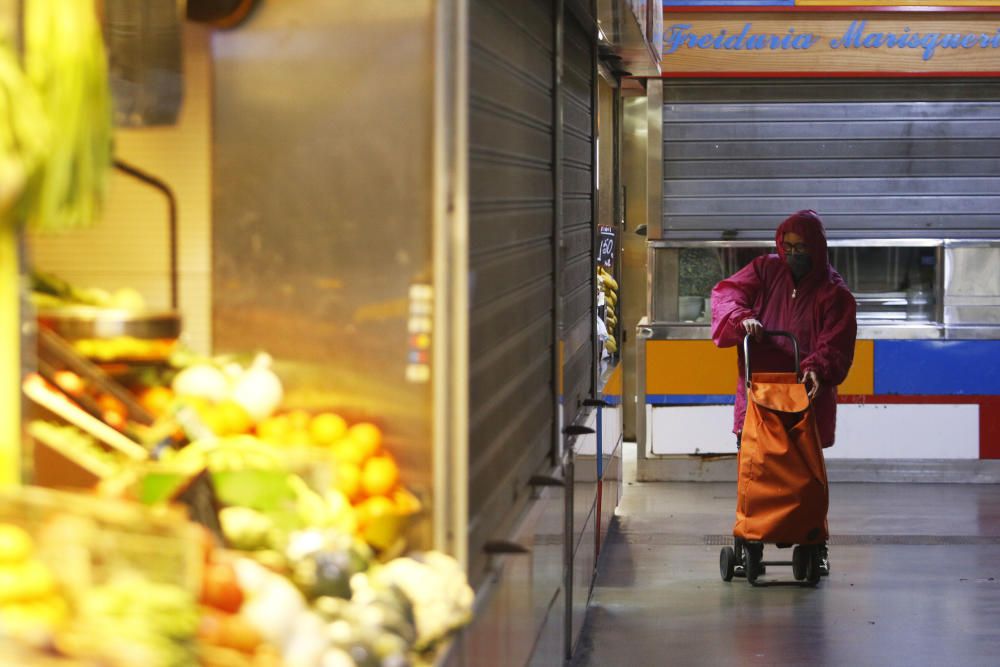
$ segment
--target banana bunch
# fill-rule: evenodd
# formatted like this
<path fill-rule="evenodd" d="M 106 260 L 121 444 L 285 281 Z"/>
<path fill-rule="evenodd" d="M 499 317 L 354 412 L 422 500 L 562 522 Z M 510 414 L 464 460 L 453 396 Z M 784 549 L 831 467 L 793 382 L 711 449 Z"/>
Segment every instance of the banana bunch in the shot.
<path fill-rule="evenodd" d="M 9 45 L 0 43 L 0 115 L 4 119 L 0 124 L 0 226 L 16 224 L 25 213 L 18 204 L 27 201 L 23 196 L 38 180 L 40 167 L 49 146 L 49 127 L 38 95 L 21 68 L 16 55 Z"/>
<path fill-rule="evenodd" d="M 610 354 L 615 354 L 618 350 L 618 345 L 614 335 L 618 321 L 618 316 L 616 311 L 618 303 L 618 282 L 602 267 L 598 265 L 597 273 L 598 288 L 603 292 L 605 299 L 605 323 L 610 334 L 604 344 Z"/>
<path fill-rule="evenodd" d="M 32 0 L 25 4 L 25 69 L 28 79 L 40 98 L 41 117 L 48 121 L 48 150 L 44 151 L 38 178 L 29 185 L 25 214 L 29 225 L 37 229 L 58 230 L 89 225 L 97 218 L 103 200 L 112 150 L 112 113 L 107 58 L 93 0 Z M 33 132 L 41 133 L 40 124 Z"/>

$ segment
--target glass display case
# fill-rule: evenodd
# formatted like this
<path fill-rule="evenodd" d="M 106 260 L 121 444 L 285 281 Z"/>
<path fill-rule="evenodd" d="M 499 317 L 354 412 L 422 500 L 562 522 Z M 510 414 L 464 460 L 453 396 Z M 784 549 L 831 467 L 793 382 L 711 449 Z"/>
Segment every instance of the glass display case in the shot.
<path fill-rule="evenodd" d="M 843 277 L 858 301 L 858 319 L 864 322 L 942 322 L 943 243 L 933 241 L 894 241 L 890 243 L 847 241 L 830 242 L 829 256 L 832 265 Z M 763 242 L 694 242 L 690 243 L 655 241 L 649 244 L 652 287 L 650 294 L 650 313 L 652 322 L 663 322 L 708 324 L 711 319 L 710 291 L 717 282 L 739 270 L 759 255 L 776 252 L 774 245 Z"/>

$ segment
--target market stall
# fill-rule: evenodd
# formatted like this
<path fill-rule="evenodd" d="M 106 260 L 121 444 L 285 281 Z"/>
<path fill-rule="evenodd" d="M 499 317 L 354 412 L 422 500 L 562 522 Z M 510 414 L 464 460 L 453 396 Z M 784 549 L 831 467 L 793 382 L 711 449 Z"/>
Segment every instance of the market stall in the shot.
<path fill-rule="evenodd" d="M 946 479 L 958 470 L 987 472 L 998 455 L 995 373 L 997 290 L 996 162 L 998 101 L 995 8 L 840 6 L 835 9 L 802 2 L 786 8 L 765 2 L 754 8 L 666 8 L 663 91 L 663 215 L 651 229 L 648 250 L 651 291 L 647 318 L 640 326 L 640 476 L 714 479 L 730 476 L 735 447 L 730 431 L 736 354 L 713 346 L 710 339 L 710 288 L 760 254 L 773 251 L 775 226 L 796 209 L 812 208 L 822 216 L 830 242 L 831 263 L 845 279 L 858 301 L 858 339 L 851 373 L 840 387 L 837 445 L 827 453 L 832 475 L 862 481 L 890 472 L 905 479 Z"/>
<path fill-rule="evenodd" d="M 407 665 L 434 662 L 444 640 L 471 618 L 472 594 L 462 562 L 436 548 L 433 512 L 435 496 L 428 385 L 433 277 L 426 249 L 402 284 L 387 280 L 370 292 L 379 275 L 328 246 L 271 247 L 268 258 L 290 258 L 305 284 L 301 299 L 288 287 L 294 272 L 284 267 L 284 281 L 267 272 L 267 258 L 257 258 L 245 289 L 235 268 L 251 265 L 231 230 L 225 200 L 231 181 L 211 173 L 211 149 L 224 144 L 240 110 L 229 107 L 223 36 L 184 21 L 183 4 L 150 2 L 134 12 L 115 2 L 27 0 L 2 17 L 10 35 L 2 53 L 11 138 L 4 146 L 3 280 L 4 390 L 3 479 L 11 483 L 0 495 L 0 649 L 23 665 Z M 203 17 L 235 28 L 219 16 L 247 17 L 248 2 Z M 352 213 L 330 207 L 344 243 Z M 286 219 L 298 209 L 272 186 L 273 199 Z M 259 231 L 284 235 L 284 224 L 268 221 Z M 307 265 L 311 258 L 333 264 L 325 275 Z M 431 191 L 424 182 L 398 188 L 399 193 Z M 204 261 L 217 285 L 205 298 L 206 278 Z M 278 155 L 297 143 L 279 139 Z M 309 165 L 299 154 L 291 164 L 301 170 Z M 349 197 L 323 200 L 343 208 Z M 271 177 L 261 164 L 253 176 Z M 301 117 L 295 127 L 314 132 Z M 219 82 L 207 76 L 215 62 Z M 251 324 L 267 321 L 262 335 Z"/>

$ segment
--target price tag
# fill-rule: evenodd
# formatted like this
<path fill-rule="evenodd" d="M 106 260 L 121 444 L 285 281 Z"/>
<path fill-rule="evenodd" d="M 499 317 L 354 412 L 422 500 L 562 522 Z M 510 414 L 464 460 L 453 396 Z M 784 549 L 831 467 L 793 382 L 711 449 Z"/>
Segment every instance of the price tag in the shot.
<path fill-rule="evenodd" d="M 602 225 L 598 227 L 599 236 L 598 243 L 598 253 L 597 260 L 598 264 L 608 269 L 613 268 L 615 257 L 615 246 L 616 234 L 613 227 Z"/>

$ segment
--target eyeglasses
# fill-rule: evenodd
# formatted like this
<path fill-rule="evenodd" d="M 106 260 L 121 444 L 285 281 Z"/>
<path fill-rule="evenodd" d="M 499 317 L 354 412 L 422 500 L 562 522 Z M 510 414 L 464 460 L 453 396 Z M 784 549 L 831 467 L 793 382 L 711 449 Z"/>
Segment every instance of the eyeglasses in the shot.
<path fill-rule="evenodd" d="M 803 243 L 791 244 L 786 243 L 782 243 L 781 246 L 785 254 L 805 254 L 809 251 L 807 245 Z"/>

